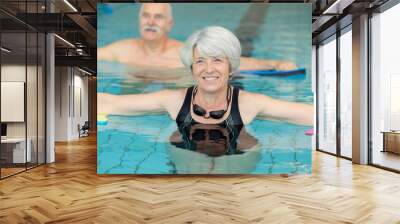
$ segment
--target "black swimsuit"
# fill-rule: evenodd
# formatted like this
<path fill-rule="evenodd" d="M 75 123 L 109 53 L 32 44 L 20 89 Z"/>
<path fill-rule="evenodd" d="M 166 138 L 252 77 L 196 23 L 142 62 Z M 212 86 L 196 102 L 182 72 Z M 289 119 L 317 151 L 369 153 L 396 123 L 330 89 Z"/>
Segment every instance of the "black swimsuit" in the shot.
<path fill-rule="evenodd" d="M 239 112 L 238 100 L 239 92 L 239 88 L 232 87 L 233 89 L 230 114 L 227 119 L 217 124 L 207 124 L 208 128 L 204 128 L 205 124 L 201 124 L 193 119 L 191 115 L 192 94 L 194 87 L 192 86 L 187 90 L 184 102 L 177 116 L 176 120 L 183 142 L 177 144 L 172 143 L 178 147 L 194 151 L 198 151 L 198 143 L 206 141 L 210 142 L 214 144 L 221 142 L 225 142 L 226 152 L 224 153 L 228 155 L 233 154 L 240 154 L 244 152 L 237 150 L 237 139 L 243 127 L 243 122 Z M 213 144 L 206 143 L 208 148 Z"/>

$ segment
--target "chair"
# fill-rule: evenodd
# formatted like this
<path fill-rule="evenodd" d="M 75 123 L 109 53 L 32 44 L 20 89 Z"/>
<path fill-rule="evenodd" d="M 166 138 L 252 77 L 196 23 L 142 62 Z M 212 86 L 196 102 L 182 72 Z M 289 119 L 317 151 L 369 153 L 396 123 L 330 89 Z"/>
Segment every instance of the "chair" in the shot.
<path fill-rule="evenodd" d="M 89 121 L 85 121 L 84 125 L 80 127 L 79 123 L 78 126 L 79 138 L 83 137 L 87 137 L 89 135 L 89 131 L 90 127 Z"/>

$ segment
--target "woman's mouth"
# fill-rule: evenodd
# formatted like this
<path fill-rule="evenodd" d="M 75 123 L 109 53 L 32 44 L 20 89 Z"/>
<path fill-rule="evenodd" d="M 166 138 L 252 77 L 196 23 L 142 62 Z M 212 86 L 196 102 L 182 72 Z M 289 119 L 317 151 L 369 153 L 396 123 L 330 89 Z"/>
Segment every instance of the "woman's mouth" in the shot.
<path fill-rule="evenodd" d="M 219 77 L 217 76 L 203 76 L 202 79 L 207 81 L 211 81 L 219 79 Z"/>

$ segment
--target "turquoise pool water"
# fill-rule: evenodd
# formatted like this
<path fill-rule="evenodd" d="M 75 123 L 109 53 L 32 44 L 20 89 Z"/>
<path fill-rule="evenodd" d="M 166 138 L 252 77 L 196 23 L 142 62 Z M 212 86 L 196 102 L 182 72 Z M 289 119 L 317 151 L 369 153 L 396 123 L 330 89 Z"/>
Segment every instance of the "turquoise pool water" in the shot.
<path fill-rule="evenodd" d="M 240 155 L 215 157 L 177 148 L 169 144 L 169 137 L 177 129 L 175 121 L 171 120 L 167 114 L 160 115 L 134 116 L 110 116 L 107 125 L 98 126 L 98 174 L 165 174 L 188 173 L 249 173 L 254 174 L 311 173 L 311 138 L 303 134 L 309 127 L 262 120 L 255 120 L 246 127 L 247 132 L 258 140 L 259 144 L 250 151 Z M 254 48 L 252 55 L 259 58 L 284 59 L 293 61 L 300 67 L 306 68 L 306 74 L 286 77 L 266 77 L 243 75 L 237 75 L 232 84 L 248 91 L 262 93 L 283 100 L 312 103 L 313 95 L 310 89 L 311 81 L 309 72 L 311 56 L 311 9 L 300 4 L 279 4 L 270 6 L 265 17 L 259 27 L 259 35 L 252 41 Z M 191 4 L 173 4 L 175 24 L 170 36 L 182 41 L 193 31 L 208 25 L 221 25 L 231 30 L 236 29 L 249 8 L 249 4 L 216 4 L 212 7 L 206 4 L 197 4 L 195 11 Z M 135 69 L 118 63 L 99 61 L 98 66 L 98 91 L 116 94 L 126 94 L 151 92 L 167 88 L 179 88 L 191 86 L 190 79 L 177 81 L 143 80 L 134 78 L 132 74 Z M 138 36 L 137 19 L 138 7 L 134 4 L 113 4 L 105 5 L 99 4 L 98 27 L 98 47 L 119 39 Z"/>

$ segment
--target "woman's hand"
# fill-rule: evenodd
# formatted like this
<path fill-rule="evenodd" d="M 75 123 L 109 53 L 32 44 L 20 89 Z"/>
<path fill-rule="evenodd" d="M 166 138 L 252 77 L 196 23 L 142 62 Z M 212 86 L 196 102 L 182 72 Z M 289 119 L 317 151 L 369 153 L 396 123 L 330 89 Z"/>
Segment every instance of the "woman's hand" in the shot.
<path fill-rule="evenodd" d="M 284 121 L 301 125 L 313 126 L 314 122 L 314 109 L 313 105 L 302 103 L 279 100 L 262 94 L 251 93 L 243 91 L 240 96 L 239 101 L 239 105 L 243 121 L 246 124 L 250 123 L 256 116 L 262 119 L 277 120 Z"/>
<path fill-rule="evenodd" d="M 263 117 L 281 120 L 288 122 L 297 124 L 302 125 L 312 126 L 314 123 L 313 118 L 314 120 L 314 110 L 313 105 L 302 103 L 286 101 L 275 99 L 271 97 L 263 95 L 260 95 L 260 110 L 258 114 L 261 117 Z"/>

